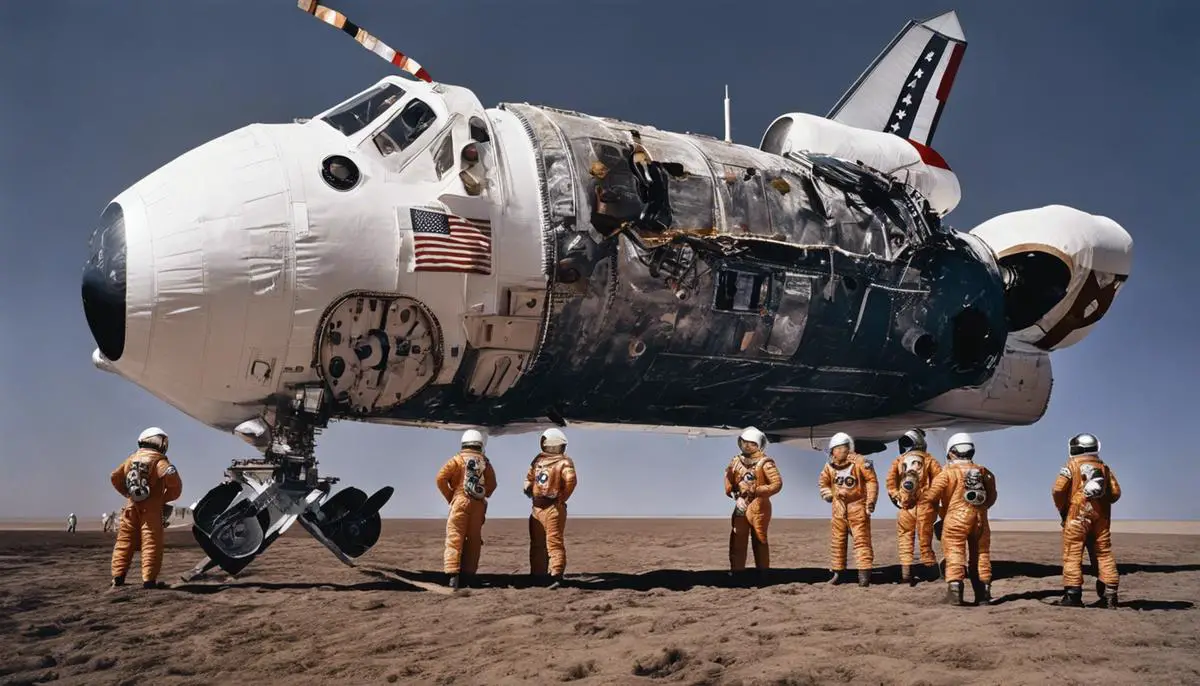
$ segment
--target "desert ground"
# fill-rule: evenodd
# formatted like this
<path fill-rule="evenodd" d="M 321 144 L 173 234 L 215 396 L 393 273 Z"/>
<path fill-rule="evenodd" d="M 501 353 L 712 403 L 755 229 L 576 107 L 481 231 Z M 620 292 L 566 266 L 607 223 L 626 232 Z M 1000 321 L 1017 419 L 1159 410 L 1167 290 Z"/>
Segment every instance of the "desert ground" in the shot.
<path fill-rule="evenodd" d="M 134 684 L 325 683 L 503 684 L 507 683 L 866 684 L 1200 684 L 1200 535 L 1117 532 L 1113 540 L 1121 571 L 1122 609 L 1060 608 L 1049 604 L 1060 589 L 1060 542 L 1054 530 L 997 531 L 993 534 L 994 604 L 976 607 L 940 606 L 944 584 L 899 585 L 893 519 L 874 523 L 876 566 L 871 587 L 827 586 L 828 523 L 820 520 L 776 520 L 771 527 L 773 573 L 762 588 L 735 588 L 726 583 L 728 520 L 576 520 L 567 525 L 568 588 L 528 588 L 526 521 L 488 520 L 479 587 L 450 593 L 439 586 L 444 523 L 436 520 L 386 520 L 381 542 L 352 568 L 344 566 L 297 526 L 234 580 L 221 573 L 187 584 L 178 578 L 202 556 L 187 527 L 171 528 L 161 580 L 175 583 L 169 590 L 107 589 L 112 538 L 93 526 L 73 534 L 27 526 L 0 531 L 0 683 Z M 1085 578 L 1086 600 L 1093 600 L 1092 577 Z"/>

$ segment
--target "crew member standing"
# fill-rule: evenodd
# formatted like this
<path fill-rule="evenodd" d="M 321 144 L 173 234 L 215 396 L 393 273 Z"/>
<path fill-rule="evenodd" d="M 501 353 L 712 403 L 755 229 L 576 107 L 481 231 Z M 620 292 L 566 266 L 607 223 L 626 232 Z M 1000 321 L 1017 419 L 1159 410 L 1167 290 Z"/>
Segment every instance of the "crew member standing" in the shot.
<path fill-rule="evenodd" d="M 1082 607 L 1082 556 L 1085 546 L 1093 553 L 1093 568 L 1098 578 L 1096 588 L 1102 606 L 1113 609 L 1117 606 L 1119 576 L 1111 545 L 1111 505 L 1119 500 L 1122 491 L 1113 471 L 1099 458 L 1100 442 L 1094 435 L 1084 433 L 1074 436 L 1069 443 L 1069 458 L 1066 465 L 1061 469 L 1053 487 L 1052 496 L 1062 521 L 1064 595 L 1059 604 Z"/>
<path fill-rule="evenodd" d="M 829 442 L 830 458 L 820 474 L 818 485 L 821 497 L 832 504 L 831 539 L 831 566 L 832 576 L 829 583 L 839 583 L 846 566 L 846 537 L 852 535 L 860 586 L 869 586 L 873 562 L 873 551 L 870 526 L 870 515 L 874 511 L 878 494 L 878 483 L 872 462 L 863 456 L 853 452 L 853 439 L 845 433 L 836 433 Z"/>
<path fill-rule="evenodd" d="M 932 546 L 934 521 L 936 513 L 933 507 L 921 505 L 919 496 L 942 470 L 940 463 L 928 453 L 925 435 L 920 429 L 913 429 L 905 433 L 899 440 L 899 455 L 892 464 L 886 479 L 886 486 L 891 502 L 899 509 L 896 520 L 897 526 L 898 555 L 900 560 L 902 581 L 912 584 L 917 582 L 911 571 L 914 555 L 914 533 L 917 538 L 921 561 L 925 565 L 926 576 L 937 579 L 937 561 Z"/>
<path fill-rule="evenodd" d="M 481 532 L 485 519 L 487 504 L 496 487 L 495 472 L 484 452 L 486 438 L 481 431 L 469 430 L 462 434 L 459 452 L 448 460 L 438 472 L 436 480 L 438 488 L 450 506 L 447 522 L 444 555 L 444 570 L 448 577 L 449 586 L 456 589 L 466 584 L 477 571 L 482 543 Z"/>
<path fill-rule="evenodd" d="M 959 433 L 951 436 L 947 444 L 947 464 L 920 498 L 920 503 L 928 507 L 936 507 L 943 521 L 942 546 L 946 567 L 945 575 L 948 583 L 946 601 L 955 605 L 963 605 L 963 578 L 971 578 L 976 604 L 988 604 L 991 599 L 990 529 L 987 510 L 997 501 L 997 491 L 994 476 L 986 467 L 974 463 L 975 444 L 969 434 Z"/>
<path fill-rule="evenodd" d="M 75 532 L 77 524 L 77 517 L 75 513 L 70 513 L 67 520 L 68 526 L 67 531 L 71 533 Z"/>
<path fill-rule="evenodd" d="M 542 433 L 540 440 L 541 451 L 532 462 L 524 483 L 524 492 L 532 501 L 532 511 L 529 521 L 531 574 L 540 581 L 545 582 L 549 571 L 549 586 L 560 587 L 566 564 L 564 534 L 567 515 L 567 502 L 577 485 L 577 476 L 573 461 L 566 453 L 567 440 L 565 434 L 557 428 L 551 428 Z"/>
<path fill-rule="evenodd" d="M 177 470 L 167 459 L 168 436 L 162 429 L 151 427 L 142 432 L 138 439 L 138 449 L 111 473 L 111 483 L 118 492 L 128 499 L 122 511 L 111 563 L 112 587 L 123 585 L 134 551 L 140 548 L 143 584 L 143 588 L 156 588 L 163 555 L 164 507 L 182 494 L 182 482 Z"/>
<path fill-rule="evenodd" d="M 774 460 L 763 453 L 767 443 L 766 435 L 754 427 L 747 427 L 738 438 L 740 453 L 730 461 L 725 473 L 725 494 L 735 500 L 735 507 L 731 519 L 731 531 L 729 541 L 729 555 L 731 572 L 736 574 L 745 571 L 748 541 L 752 545 L 756 568 L 762 576 L 770 566 L 768 531 L 772 511 L 770 497 L 780 492 L 783 482 Z"/>

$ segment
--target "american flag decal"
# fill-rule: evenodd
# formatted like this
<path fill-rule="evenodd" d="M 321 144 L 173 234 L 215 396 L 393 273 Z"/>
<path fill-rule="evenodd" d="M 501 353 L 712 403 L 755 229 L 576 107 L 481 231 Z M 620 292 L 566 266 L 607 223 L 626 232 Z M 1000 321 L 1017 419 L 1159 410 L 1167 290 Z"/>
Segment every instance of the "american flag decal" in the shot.
<path fill-rule="evenodd" d="M 450 272 L 474 273 L 487 275 L 491 273 L 492 234 L 490 223 L 487 219 L 467 219 L 451 214 L 412 208 L 410 214 L 413 239 L 413 271 Z"/>
<path fill-rule="evenodd" d="M 918 110 L 922 104 L 923 99 L 949 41 L 941 35 L 933 34 L 924 49 L 912 67 L 898 97 L 884 131 L 909 139 Z"/>

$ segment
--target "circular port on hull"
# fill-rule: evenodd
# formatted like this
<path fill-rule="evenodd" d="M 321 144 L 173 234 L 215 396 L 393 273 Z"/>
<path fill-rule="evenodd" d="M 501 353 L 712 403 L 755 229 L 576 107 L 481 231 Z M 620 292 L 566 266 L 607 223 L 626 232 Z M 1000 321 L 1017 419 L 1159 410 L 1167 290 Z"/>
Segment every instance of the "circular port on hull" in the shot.
<path fill-rule="evenodd" d="M 923 362 L 930 363 L 936 355 L 937 349 L 937 344 L 933 336 L 923 330 L 917 329 L 911 329 L 903 335 L 902 343 L 906 349 Z"/>

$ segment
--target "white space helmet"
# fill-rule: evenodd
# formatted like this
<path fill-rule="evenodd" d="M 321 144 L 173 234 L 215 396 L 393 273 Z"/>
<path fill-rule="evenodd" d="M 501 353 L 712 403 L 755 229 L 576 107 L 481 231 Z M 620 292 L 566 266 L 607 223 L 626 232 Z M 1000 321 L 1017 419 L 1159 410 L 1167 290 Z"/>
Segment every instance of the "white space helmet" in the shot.
<path fill-rule="evenodd" d="M 140 447 L 147 447 L 158 451 L 165 454 L 168 447 L 168 437 L 165 431 L 158 427 L 150 427 L 142 431 L 138 437 L 137 444 Z"/>
<path fill-rule="evenodd" d="M 167 438 L 166 432 L 160 428 L 156 427 L 150 427 L 141 432 L 137 440 L 139 444 L 148 439 L 157 436 L 162 436 L 163 438 Z"/>
<path fill-rule="evenodd" d="M 739 438 L 739 447 L 742 442 L 755 443 L 761 451 L 766 448 L 767 443 L 767 439 L 764 433 L 755 427 L 751 426 L 744 429 Z"/>
<path fill-rule="evenodd" d="M 843 445 L 848 445 L 850 451 L 854 451 L 854 442 L 851 436 L 842 432 L 838 432 L 829 440 L 828 449 L 831 452 L 836 447 Z"/>
<path fill-rule="evenodd" d="M 560 430 L 556 428 L 549 428 L 541 434 L 541 445 L 544 447 L 563 446 L 567 446 L 567 439 L 564 433 Z"/>
<path fill-rule="evenodd" d="M 972 436 L 967 433 L 956 433 L 950 437 L 946 445 L 947 454 L 953 453 L 964 458 L 969 458 L 973 457 L 975 446 Z"/>
<path fill-rule="evenodd" d="M 471 444 L 477 444 L 481 449 L 486 446 L 487 437 L 483 432 L 472 429 L 464 432 L 462 435 L 460 443 L 464 446 Z"/>

